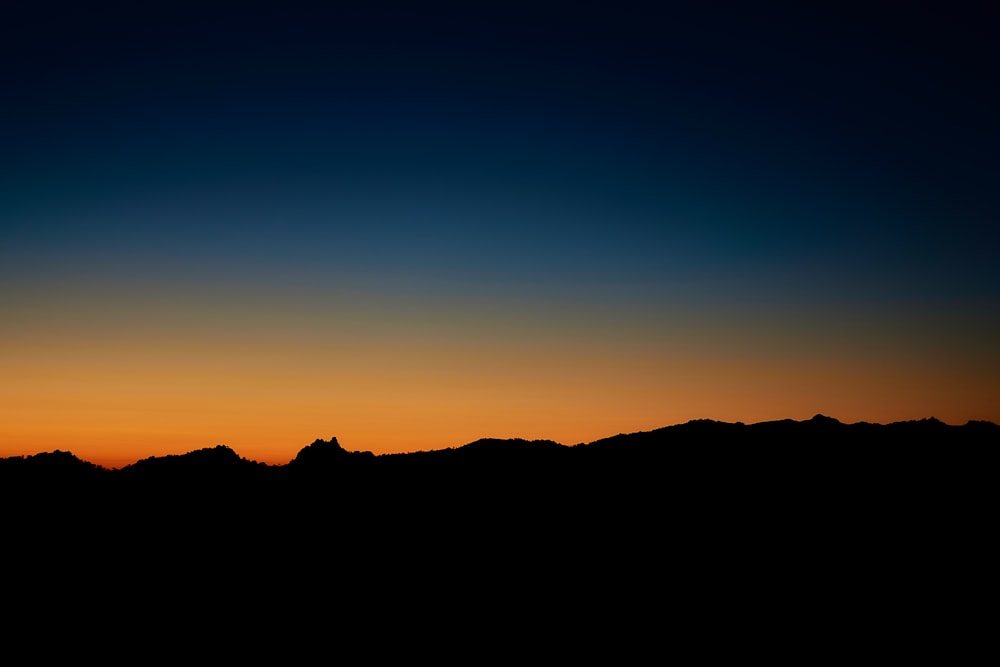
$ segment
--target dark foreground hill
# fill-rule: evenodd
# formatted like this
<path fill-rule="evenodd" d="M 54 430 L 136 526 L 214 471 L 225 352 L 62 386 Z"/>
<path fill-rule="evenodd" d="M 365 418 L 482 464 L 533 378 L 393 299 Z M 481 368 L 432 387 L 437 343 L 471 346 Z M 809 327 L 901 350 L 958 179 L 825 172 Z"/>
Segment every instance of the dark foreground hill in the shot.
<path fill-rule="evenodd" d="M 185 515 L 188 522 L 200 523 L 214 506 L 232 507 L 232 519 L 253 523 L 255 517 L 283 515 L 285 520 L 313 515 L 327 519 L 367 521 L 369 513 L 385 522 L 401 516 L 421 514 L 429 521 L 459 512 L 521 512 L 532 514 L 556 509 L 568 516 L 627 510 L 630 515 L 658 516 L 665 507 L 689 507 L 689 516 L 726 506 L 734 513 L 753 506 L 773 516 L 823 507 L 844 509 L 877 501 L 907 503 L 936 502 L 944 506 L 992 492 L 1000 426 L 986 421 L 951 426 L 934 419 L 886 424 L 844 423 L 819 415 L 806 421 L 786 420 L 748 424 L 701 420 L 569 446 L 550 441 L 483 439 L 460 447 L 403 454 L 377 455 L 344 449 L 336 439 L 318 440 L 303 448 L 287 465 L 268 465 L 245 459 L 226 446 L 144 459 L 118 470 L 105 469 L 63 451 L 0 459 L 0 483 L 9 513 L 29 517 L 38 512 L 91 512 L 94 520 L 126 521 L 141 511 Z"/>
<path fill-rule="evenodd" d="M 390 504 L 396 492 L 412 499 L 459 492 L 466 498 L 511 497 L 528 492 L 598 493 L 612 487 L 623 494 L 641 488 L 709 488 L 727 485 L 742 489 L 800 484 L 817 492 L 820 487 L 855 484 L 873 489 L 920 483 L 920 475 L 934 475 L 937 485 L 988 473 L 989 469 L 976 464 L 987 462 L 1000 444 L 1000 426 L 990 422 L 971 422 L 958 426 L 931 419 L 886 424 L 860 423 L 847 424 L 821 414 L 804 421 L 785 420 L 748 424 L 698 420 L 650 431 L 625 434 L 570 446 L 550 441 L 515 439 L 483 439 L 459 447 L 411 453 L 376 455 L 368 451 L 348 451 L 334 438 L 316 441 L 300 450 L 287 465 L 269 465 L 246 459 L 224 445 L 173 455 L 146 458 L 120 469 L 108 470 L 61 450 L 34 455 L 0 458 L 0 480 L 6 493 L 28 493 L 41 499 L 72 494 L 77 503 L 105 488 L 148 502 L 234 490 L 284 495 L 358 493 L 378 487 Z"/>
<path fill-rule="evenodd" d="M 601 643 L 628 628 L 645 652 L 668 638 L 705 647 L 788 649 L 793 639 L 827 647 L 821 654 L 847 656 L 861 639 L 902 640 L 917 628 L 975 628 L 986 618 L 964 611 L 993 589 L 996 550 L 993 544 L 1000 426 L 985 421 L 950 426 L 934 419 L 888 424 L 847 424 L 821 415 L 809 420 L 743 424 L 703 420 L 576 445 L 542 441 L 486 439 L 449 449 L 381 456 L 344 449 L 336 439 L 313 441 L 284 466 L 246 460 L 226 446 L 143 460 L 119 470 L 106 470 L 62 451 L 0 460 L 5 572 L 48 596 L 28 596 L 27 606 L 54 599 L 86 609 L 97 598 L 114 605 L 116 620 L 130 627 L 143 615 L 175 606 L 187 623 L 213 624 L 222 615 L 268 633 L 287 623 L 329 633 L 331 614 L 347 611 L 351 621 L 383 628 L 440 619 L 435 633 L 458 627 L 500 643 L 553 637 L 567 622 L 618 661 L 638 660 L 627 645 Z"/>
<path fill-rule="evenodd" d="M 570 446 L 548 441 L 483 439 L 460 447 L 404 454 L 378 455 L 344 449 L 334 437 L 307 445 L 286 465 L 267 465 L 246 459 L 224 446 L 142 460 L 118 470 L 107 470 L 62 451 L 0 460 L 0 481 L 8 527 L 43 528 L 55 539 L 79 533 L 111 542 L 127 534 L 157 538 L 165 549 L 196 539 L 205 550 L 230 551 L 245 543 L 282 543 L 283 549 L 313 551 L 307 544 L 336 535 L 353 541 L 353 549 L 388 542 L 402 552 L 421 544 L 433 549 L 448 544 L 466 550 L 489 543 L 492 555 L 512 546 L 552 547 L 567 557 L 642 541 L 660 545 L 672 535 L 684 535 L 688 549 L 706 541 L 741 548 L 778 539 L 796 543 L 796 550 L 823 536 L 827 551 L 839 548 L 834 536 L 848 531 L 878 542 L 895 533 L 953 535 L 949 539 L 973 539 L 970 530 L 995 503 L 1000 426 L 983 421 L 951 426 L 933 419 L 888 424 L 844 423 L 819 415 L 809 420 L 745 424 L 702 420 Z"/>

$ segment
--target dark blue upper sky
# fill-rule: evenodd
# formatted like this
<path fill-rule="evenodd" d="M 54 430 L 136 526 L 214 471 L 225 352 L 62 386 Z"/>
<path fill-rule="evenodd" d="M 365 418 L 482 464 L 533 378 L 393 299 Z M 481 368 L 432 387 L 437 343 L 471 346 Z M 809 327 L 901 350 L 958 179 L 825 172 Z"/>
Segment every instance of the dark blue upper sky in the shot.
<path fill-rule="evenodd" d="M 23 2 L 0 12 L 0 454 L 78 444 L 111 462 L 221 442 L 272 461 L 288 460 L 290 446 L 335 432 L 356 447 L 398 452 L 500 435 L 579 441 L 701 417 L 747 420 L 828 414 L 846 420 L 1000 418 L 1000 186 L 1000 101 L 996 3 L 632 2 L 203 2 Z"/>
<path fill-rule="evenodd" d="M 490 3 L 146 2 L 142 3 L 29 3 L 4 10 L 0 48 L 3 65 L 0 279 L 8 292 L 43 293 L 48 283 L 100 280 L 197 285 L 210 281 L 252 284 L 345 284 L 380 292 L 525 294 L 564 300 L 785 304 L 822 303 L 923 309 L 995 309 L 1000 301 L 998 171 L 997 11 L 988 3 L 956 5 L 681 2 Z"/>
<path fill-rule="evenodd" d="M 581 270 L 604 263 L 642 279 L 694 261 L 715 272 L 732 265 L 754 273 L 769 265 L 837 273 L 837 283 L 906 280 L 930 289 L 996 295 L 997 91 L 991 36 L 997 14 L 984 6 L 961 10 L 867 3 L 855 8 L 803 8 L 797 3 L 357 3 L 276 3 L 87 3 L 14 9 L 4 28 L 3 199 L 6 262 L 20 247 L 50 251 L 91 241 L 108 252 L 192 252 L 324 255 L 336 245 L 336 262 L 424 263 L 428 272 L 553 269 Z"/>

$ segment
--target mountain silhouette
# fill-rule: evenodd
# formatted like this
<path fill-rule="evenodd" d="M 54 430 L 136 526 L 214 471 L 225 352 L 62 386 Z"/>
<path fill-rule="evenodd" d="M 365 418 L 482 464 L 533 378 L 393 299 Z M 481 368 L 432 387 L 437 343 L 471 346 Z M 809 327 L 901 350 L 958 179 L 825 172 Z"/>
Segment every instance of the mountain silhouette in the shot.
<path fill-rule="evenodd" d="M 177 455 L 151 456 L 117 469 L 106 469 L 62 450 L 29 455 L 0 458 L 0 479 L 8 486 L 25 480 L 66 479 L 154 479 L 174 477 L 179 481 L 196 477 L 205 480 L 240 477 L 277 480 L 321 472 L 394 471 L 411 467 L 432 475 L 435 467 L 474 466 L 485 469 L 514 466 L 525 473 L 533 466 L 566 465 L 571 469 L 582 464 L 650 464 L 633 469 L 635 474 L 668 472 L 654 467 L 683 461 L 722 468 L 738 465 L 787 467 L 810 459 L 825 466 L 854 465 L 856 471 L 891 460 L 904 466 L 904 459 L 933 454 L 942 463 L 963 453 L 954 447 L 995 447 L 1000 441 L 1000 425 L 985 421 L 970 421 L 963 425 L 949 425 L 934 418 L 878 424 L 866 422 L 846 423 L 819 413 L 810 419 L 799 421 L 788 419 L 749 424 L 700 419 L 648 431 L 623 433 L 586 443 L 567 445 L 549 440 L 483 438 L 460 446 L 416 452 L 375 455 L 368 451 L 347 451 L 334 436 L 328 440 L 318 439 L 303 448 L 285 465 L 265 464 L 241 457 L 225 444 Z M 993 452 L 972 450 L 963 452 L 970 457 Z"/>
<path fill-rule="evenodd" d="M 9 575 L 30 584 L 18 605 L 91 605 L 99 599 L 122 626 L 177 608 L 187 623 L 210 629 L 223 617 L 267 633 L 277 626 L 292 637 L 303 628 L 328 631 L 322 604 L 381 628 L 391 614 L 407 619 L 446 618 L 458 628 L 476 624 L 480 632 L 554 632 L 557 620 L 589 634 L 632 632 L 680 634 L 708 647 L 722 635 L 747 647 L 775 636 L 823 643 L 850 618 L 850 627 L 919 626 L 942 609 L 963 609 L 965 591 L 979 591 L 995 566 L 992 532 L 1000 426 L 987 421 L 951 425 L 932 419 L 885 424 L 847 423 L 820 414 L 804 421 L 782 420 L 749 424 L 702 420 L 569 445 L 543 440 L 485 438 L 456 447 L 402 454 L 348 451 L 334 437 L 309 443 L 286 465 L 267 465 L 242 458 L 227 445 L 144 459 L 119 469 L 103 469 L 64 451 L 0 459 L 4 565 Z"/>
<path fill-rule="evenodd" d="M 242 458 L 230 447 L 223 445 L 195 450 L 184 454 L 145 458 L 122 468 L 123 473 L 131 475 L 195 474 L 223 474 L 238 470 L 259 466 L 259 463 Z"/>
<path fill-rule="evenodd" d="M 584 506 L 603 514 L 625 508 L 631 516 L 671 502 L 697 503 L 698 512 L 741 513 L 752 507 L 774 517 L 809 511 L 860 511 L 868 504 L 906 496 L 915 504 L 933 495 L 942 504 L 966 498 L 971 506 L 990 487 L 1000 427 L 988 421 L 949 425 L 933 418 L 885 424 L 842 422 L 821 414 L 805 421 L 782 420 L 745 424 L 702 419 L 644 432 L 624 433 L 590 442 L 567 445 L 548 440 L 485 438 L 456 447 L 400 454 L 347 451 L 335 437 L 306 445 L 286 465 L 269 465 L 246 459 L 224 444 L 177 455 L 144 458 L 120 469 L 104 469 L 64 451 L 0 459 L 0 482 L 9 506 L 30 510 L 23 498 L 38 498 L 38 506 L 71 505 L 79 511 L 95 510 L 111 517 L 130 507 L 184 515 L 197 523 L 203 505 L 234 503 L 265 516 L 303 515 L 334 507 L 342 520 L 364 523 L 366 513 L 379 513 L 383 519 L 420 511 L 428 515 L 451 512 L 452 504 L 489 513 L 518 511 L 524 513 L 562 504 L 564 514 L 582 514 Z"/>
<path fill-rule="evenodd" d="M 301 449 L 289 463 L 288 468 L 298 471 L 306 471 L 310 469 L 328 470 L 337 466 L 356 464 L 363 461 L 368 462 L 376 456 L 370 452 L 349 452 L 340 445 L 336 437 L 332 437 L 329 441 L 318 439 Z"/>
<path fill-rule="evenodd" d="M 57 449 L 51 452 L 44 452 L 33 455 L 0 458 L 0 470 L 4 471 L 5 476 L 43 474 L 57 475 L 62 474 L 77 474 L 86 475 L 93 474 L 104 469 L 95 464 L 80 459 L 70 452 Z"/>

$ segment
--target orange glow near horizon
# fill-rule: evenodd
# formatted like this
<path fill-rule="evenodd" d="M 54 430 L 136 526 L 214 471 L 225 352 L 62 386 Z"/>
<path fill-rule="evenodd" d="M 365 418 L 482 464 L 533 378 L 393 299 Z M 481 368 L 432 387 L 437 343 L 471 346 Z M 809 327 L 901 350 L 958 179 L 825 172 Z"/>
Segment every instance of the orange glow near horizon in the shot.
<path fill-rule="evenodd" d="M 357 309 L 339 318 L 304 317 L 276 320 L 233 311 L 210 327 L 204 309 L 180 319 L 199 326 L 107 318 L 98 325 L 9 331 L 2 347 L 4 380 L 0 385 L 0 456 L 16 456 L 60 449 L 106 467 L 120 467 L 145 457 L 180 453 L 224 443 L 247 459 L 282 465 L 316 438 L 337 437 L 345 448 L 379 454 L 455 447 L 482 437 L 523 437 L 571 444 L 703 418 L 749 422 L 827 414 L 843 421 L 885 422 L 934 416 L 952 424 L 974 419 L 999 420 L 1000 373 L 977 362 L 976 350 L 929 355 L 919 344 L 901 345 L 891 339 L 834 334 L 822 327 L 772 329 L 745 323 L 737 330 L 717 319 L 689 312 L 671 321 L 636 322 L 619 317 L 608 325 L 584 312 L 509 320 L 485 308 L 457 310 L 377 317 Z"/>
<path fill-rule="evenodd" d="M 22 3 L 6 34 L 0 204 L 0 458 L 61 450 L 106 467 L 223 445 L 247 459 L 283 466 L 315 440 L 336 437 L 346 450 L 397 453 L 458 447 L 481 438 L 547 439 L 570 445 L 702 419 L 750 423 L 826 415 L 844 422 L 1000 420 L 1000 201 L 995 175 L 1000 142 L 992 28 L 996 11 L 911 11 L 899 22 L 894 8 L 832 15 L 807 8 L 775 17 L 746 2 L 719 12 L 713 3 L 664 3 L 654 11 L 531 6 L 528 12 L 469 4 L 432 10 L 315 2 L 263 11 L 169 10 L 134 2 L 129 11 L 50 12 L 45 3 Z"/>

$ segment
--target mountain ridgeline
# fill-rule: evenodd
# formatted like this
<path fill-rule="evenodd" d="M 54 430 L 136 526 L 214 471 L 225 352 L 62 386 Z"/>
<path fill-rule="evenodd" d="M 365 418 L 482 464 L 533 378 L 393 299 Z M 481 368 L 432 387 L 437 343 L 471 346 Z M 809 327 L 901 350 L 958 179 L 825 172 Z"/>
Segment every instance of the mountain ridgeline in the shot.
<path fill-rule="evenodd" d="M 188 624 L 211 628 L 223 616 L 260 629 L 291 626 L 296 634 L 308 600 L 320 600 L 363 625 L 382 628 L 387 619 L 435 619 L 445 626 L 503 629 L 478 623 L 507 609 L 520 634 L 549 627 L 558 618 L 599 637 L 617 623 L 652 638 L 666 630 L 701 645 L 712 646 L 723 626 L 739 647 L 795 638 L 825 643 L 847 617 L 855 628 L 885 629 L 887 620 L 910 628 L 964 604 L 962 591 L 977 591 L 995 563 L 992 533 L 1000 426 L 986 421 L 950 426 L 934 419 L 887 424 L 849 423 L 820 417 L 746 424 L 702 420 L 575 445 L 517 439 L 485 439 L 449 449 L 382 455 L 345 449 L 335 438 L 310 443 L 285 465 L 267 465 L 243 458 L 226 445 L 141 460 L 119 469 L 104 469 L 64 451 L 0 459 L 5 570 L 27 585 L 22 607 L 52 611 L 51 599 L 87 607 L 90 600 L 110 600 L 118 623 L 133 626 L 174 600 Z"/>
<path fill-rule="evenodd" d="M 301 449 L 287 465 L 266 464 L 243 458 L 225 444 L 181 454 L 145 458 L 119 469 L 106 469 L 63 450 L 0 459 L 0 474 L 5 483 L 15 483 L 19 477 L 41 482 L 47 475 L 64 482 L 70 479 L 158 479 L 222 481 L 239 476 L 262 481 L 303 476 L 332 475 L 338 479 L 346 473 L 392 472 L 406 469 L 416 473 L 456 472 L 455 467 L 504 470 L 513 464 L 525 474 L 531 467 L 570 466 L 577 463 L 626 464 L 664 464 L 700 460 L 724 467 L 763 464 L 787 467 L 814 457 L 834 466 L 843 461 L 858 471 L 887 457 L 904 466 L 906 461 L 897 459 L 932 455 L 941 460 L 957 455 L 954 447 L 1000 447 L 1000 425 L 984 421 L 970 421 L 963 425 L 950 425 L 933 418 L 885 424 L 863 422 L 847 423 L 819 414 L 809 420 L 797 421 L 789 419 L 748 424 L 702 419 L 649 431 L 621 434 L 588 443 L 565 445 L 549 440 L 484 438 L 458 447 L 406 453 L 376 455 L 368 451 L 348 451 L 334 437 L 329 440 L 318 439 Z M 650 469 L 643 465 L 634 472 Z"/>
<path fill-rule="evenodd" d="M 224 445 L 173 455 L 146 458 L 119 469 L 106 469 L 62 451 L 0 459 L 0 480 L 6 493 L 56 500 L 72 493 L 75 505 L 106 495 L 131 502 L 181 504 L 237 493 L 247 503 L 342 497 L 355 503 L 365 497 L 386 507 L 436 500 L 460 503 L 561 499 L 566 502 L 601 497 L 612 503 L 627 496 L 690 493 L 754 499 L 782 489 L 804 495 L 875 493 L 906 487 L 925 489 L 969 486 L 965 483 L 995 472 L 992 465 L 1000 439 L 1000 426 L 989 421 L 950 426 L 934 418 L 886 424 L 846 423 L 820 414 L 806 421 L 782 420 L 751 424 L 696 420 L 655 430 L 618 435 L 588 443 L 565 445 L 549 440 L 483 439 L 456 448 L 383 455 L 344 449 L 336 438 L 309 443 L 286 465 L 270 465 L 246 459 Z"/>

